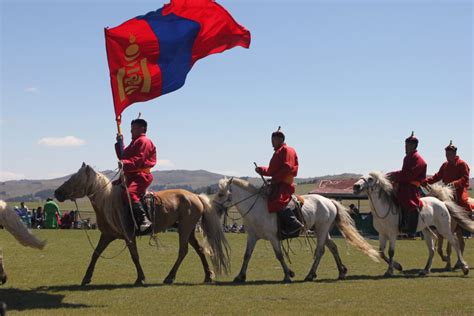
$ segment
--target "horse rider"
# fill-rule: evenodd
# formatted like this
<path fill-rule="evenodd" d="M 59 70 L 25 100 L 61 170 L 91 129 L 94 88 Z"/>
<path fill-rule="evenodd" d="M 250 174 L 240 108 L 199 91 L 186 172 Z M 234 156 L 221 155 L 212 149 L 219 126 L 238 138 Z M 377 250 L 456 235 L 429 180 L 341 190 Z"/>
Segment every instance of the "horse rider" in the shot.
<path fill-rule="evenodd" d="M 426 176 L 427 165 L 425 161 L 417 151 L 418 139 L 414 136 L 414 132 L 412 132 L 411 136 L 405 139 L 405 148 L 406 156 L 404 157 L 402 169 L 388 174 L 389 179 L 397 185 L 398 187 L 397 197 L 401 208 L 401 220 L 400 231 L 410 234 L 415 234 L 417 229 L 418 219 L 418 214 L 423 205 L 420 199 L 420 185 L 425 180 Z"/>
<path fill-rule="evenodd" d="M 271 176 L 271 192 L 267 202 L 268 210 L 271 214 L 277 212 L 281 225 L 281 237 L 284 239 L 298 236 L 300 231 L 304 226 L 296 217 L 293 212 L 294 204 L 292 200 L 292 195 L 295 191 L 294 177 L 297 176 L 298 168 L 298 158 L 294 149 L 285 143 L 285 136 L 279 127 L 277 131 L 273 132 L 271 138 L 271 142 L 274 149 L 274 153 L 271 159 L 268 167 L 261 166 L 255 168 L 256 173 L 262 176 Z"/>
<path fill-rule="evenodd" d="M 470 213 L 471 211 L 471 207 L 468 201 L 469 195 L 467 191 L 469 186 L 469 177 L 470 169 L 467 163 L 459 158 L 457 154 L 457 147 L 450 141 L 449 145 L 445 147 L 446 162 L 442 164 L 438 172 L 433 176 L 428 178 L 423 181 L 422 185 L 431 184 L 441 181 L 446 185 L 451 186 L 455 191 L 455 199 L 456 203 Z"/>
<path fill-rule="evenodd" d="M 117 133 L 115 148 L 118 159 L 120 160 L 119 165 L 123 170 L 126 179 L 126 183 L 130 197 L 133 214 L 142 233 L 148 230 L 152 224 L 148 218 L 141 202 L 141 198 L 146 192 L 146 190 L 153 181 L 153 176 L 150 169 L 155 166 L 157 158 L 156 153 L 156 149 L 152 141 L 146 136 L 147 128 L 147 122 L 143 119 L 139 118 L 131 121 L 131 133 L 132 141 L 125 149 L 123 143 L 123 136 Z M 129 200 L 126 196 L 125 200 Z"/>

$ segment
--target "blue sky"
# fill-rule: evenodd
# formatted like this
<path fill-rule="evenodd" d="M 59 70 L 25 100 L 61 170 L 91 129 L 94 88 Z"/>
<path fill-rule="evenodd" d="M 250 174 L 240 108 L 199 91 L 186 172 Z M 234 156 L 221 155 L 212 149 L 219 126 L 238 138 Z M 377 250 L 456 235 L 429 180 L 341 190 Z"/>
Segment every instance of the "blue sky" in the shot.
<path fill-rule="evenodd" d="M 235 175 L 253 175 L 253 161 L 266 165 L 272 154 L 270 135 L 280 124 L 287 135 L 287 143 L 298 151 L 301 177 L 348 172 L 365 173 L 374 169 L 388 171 L 400 169 L 404 153 L 404 140 L 413 129 L 420 140 L 419 152 L 427 160 L 429 173 L 435 172 L 444 160 L 444 148 L 452 138 L 462 158 L 472 165 L 473 155 L 472 44 L 473 5 L 470 1 L 219 1 L 252 35 L 251 49 L 236 48 L 198 61 L 189 74 L 185 86 L 179 90 L 159 98 L 127 108 L 123 114 L 125 142 L 130 142 L 129 121 L 140 113 L 149 123 L 149 135 L 156 144 L 160 161 L 155 170 L 180 169 L 201 169 Z M 101 170 L 116 168 L 116 158 L 113 148 L 116 130 L 102 28 L 117 25 L 135 16 L 160 8 L 165 1 L 22 1 L 2 0 L 1 5 L 1 135 L 0 180 L 53 178 L 75 172 L 84 161 Z"/>

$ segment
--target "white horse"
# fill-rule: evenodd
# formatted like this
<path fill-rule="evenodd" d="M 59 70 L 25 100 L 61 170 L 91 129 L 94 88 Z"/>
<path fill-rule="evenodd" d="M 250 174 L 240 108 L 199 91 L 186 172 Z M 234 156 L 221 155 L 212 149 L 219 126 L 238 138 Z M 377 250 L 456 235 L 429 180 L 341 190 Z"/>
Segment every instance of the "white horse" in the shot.
<path fill-rule="evenodd" d="M 243 219 L 247 234 L 247 244 L 241 270 L 233 282 L 245 282 L 248 264 L 256 243 L 260 239 L 269 240 L 273 248 L 274 252 L 284 271 L 284 282 L 290 282 L 295 273 L 288 268 L 284 260 L 280 241 L 278 237 L 277 218 L 276 214 L 268 212 L 266 198 L 260 189 L 241 179 L 234 178 L 226 179 L 219 180 L 219 190 L 213 201 L 224 210 L 230 207 L 231 203 L 236 206 Z M 339 272 L 339 279 L 344 279 L 348 269 L 342 263 L 336 245 L 328 233 L 335 224 L 349 243 L 376 261 L 378 261 L 379 256 L 376 250 L 372 248 L 358 232 L 346 208 L 339 203 L 319 195 L 304 195 L 304 205 L 302 209 L 305 225 L 305 229 L 314 229 L 317 240 L 314 263 L 304 281 L 312 281 L 316 276 L 316 271 L 324 251 L 325 245 L 329 248 L 335 259 Z"/>
<path fill-rule="evenodd" d="M 393 260 L 395 249 L 395 245 L 399 231 L 399 216 L 400 212 L 399 208 L 394 201 L 394 191 L 391 183 L 382 172 L 374 171 L 363 177 L 355 183 L 353 188 L 355 195 L 363 191 L 367 192 L 373 215 L 373 221 L 375 229 L 379 232 L 380 252 L 381 257 L 389 264 L 384 276 L 392 276 L 395 269 L 402 271 L 402 266 Z M 462 264 L 462 270 L 466 276 L 469 272 L 469 267 L 462 257 L 458 242 L 451 230 L 451 221 L 453 217 L 458 224 L 471 230 L 474 228 L 474 224 L 463 215 L 463 210 L 453 202 L 441 201 L 434 197 L 430 196 L 422 198 L 423 206 L 419 214 L 417 232 L 422 230 L 429 252 L 429 256 L 425 267 L 420 273 L 420 275 L 426 275 L 430 273 L 434 251 L 434 236 L 429 227 L 436 227 L 437 232 L 449 241 L 455 249 L 459 260 Z M 390 243 L 388 257 L 384 254 L 386 245 L 388 239 Z"/>
<path fill-rule="evenodd" d="M 27 246 L 39 249 L 43 249 L 46 243 L 40 240 L 32 234 L 27 228 L 13 209 L 7 205 L 4 201 L 0 200 L 0 226 L 2 226 L 18 240 L 23 246 Z M 0 250 L 0 283 L 3 284 L 7 281 L 7 276 L 3 264 L 3 254 Z"/>

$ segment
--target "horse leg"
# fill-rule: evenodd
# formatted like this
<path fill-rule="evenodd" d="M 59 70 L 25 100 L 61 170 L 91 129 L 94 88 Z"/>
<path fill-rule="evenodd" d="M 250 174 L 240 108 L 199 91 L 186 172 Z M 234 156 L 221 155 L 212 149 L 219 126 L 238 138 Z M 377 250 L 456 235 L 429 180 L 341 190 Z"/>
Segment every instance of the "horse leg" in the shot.
<path fill-rule="evenodd" d="M 204 283 L 210 283 L 213 281 L 213 277 L 214 275 L 210 268 L 204 252 L 203 248 L 198 241 L 195 235 L 195 231 L 193 230 L 190 235 L 189 242 L 194 249 L 198 255 L 202 263 L 204 269 L 205 275 Z"/>
<path fill-rule="evenodd" d="M 280 263 L 283 269 L 284 273 L 284 277 L 283 282 L 288 283 L 292 282 L 291 281 L 291 277 L 294 277 L 294 272 L 291 270 L 289 268 L 285 262 L 284 259 L 280 240 L 275 236 L 274 238 L 270 239 L 271 244 L 273 248 L 275 255 L 277 259 Z"/>
<path fill-rule="evenodd" d="M 180 265 L 188 252 L 188 244 L 191 232 L 195 228 L 190 225 L 185 226 L 180 224 L 178 231 L 179 231 L 179 248 L 178 257 L 174 265 L 167 276 L 164 281 L 165 284 L 172 284 L 174 281 L 178 270 Z"/>
<path fill-rule="evenodd" d="M 384 275 L 385 277 L 389 277 L 393 276 L 394 265 L 394 259 L 393 259 L 395 251 L 395 245 L 397 236 L 396 235 L 392 235 L 391 237 L 390 235 L 390 240 L 388 253 L 389 255 L 388 264 L 388 268 Z"/>
<path fill-rule="evenodd" d="M 139 256 L 136 243 L 136 238 L 133 238 L 130 244 L 128 244 L 128 248 L 133 262 L 136 268 L 137 274 L 137 278 L 135 282 L 135 285 L 144 285 L 145 283 L 145 276 L 139 261 Z"/>
<path fill-rule="evenodd" d="M 437 252 L 441 258 L 443 262 L 446 262 L 445 270 L 450 271 L 451 269 L 451 265 L 450 258 L 451 248 L 449 243 L 448 242 L 447 248 L 447 252 L 446 257 L 443 252 L 444 237 L 442 236 L 438 233 L 437 235 L 438 239 L 437 244 Z"/>
<path fill-rule="evenodd" d="M 305 281 L 311 281 L 315 278 L 317 277 L 316 272 L 321 259 L 325 251 L 325 247 L 326 241 L 322 236 L 318 236 L 317 241 L 317 246 L 315 252 L 315 257 L 311 268 L 304 280 Z"/>
<path fill-rule="evenodd" d="M 461 253 L 462 254 L 464 254 L 465 244 L 462 228 L 459 225 L 455 231 Z M 462 268 L 462 265 L 460 261 L 458 260 L 453 268 L 456 269 Z"/>
<path fill-rule="evenodd" d="M 458 260 L 460 264 L 464 275 L 467 275 L 469 272 L 469 267 L 465 261 L 464 261 L 459 244 L 457 238 L 453 235 L 451 231 L 448 231 L 445 236 L 446 238 L 455 250 L 457 254 Z"/>
<path fill-rule="evenodd" d="M 390 263 L 390 261 L 388 257 L 386 256 L 385 251 L 387 240 L 386 236 L 380 235 L 379 238 L 379 254 L 382 259 L 388 264 Z M 396 261 L 392 259 L 393 265 L 394 268 L 399 271 L 402 272 L 403 270 L 402 266 Z"/>
<path fill-rule="evenodd" d="M 5 284 L 7 281 L 7 275 L 4 269 L 3 262 L 3 258 L 0 249 L 0 284 Z"/>
<path fill-rule="evenodd" d="M 338 249 L 336 243 L 330 238 L 329 234 L 326 240 L 326 245 L 332 254 L 335 260 L 337 267 L 338 267 L 339 275 L 338 279 L 341 280 L 345 279 L 348 270 L 346 266 L 343 264 L 339 254 Z"/>
<path fill-rule="evenodd" d="M 247 236 L 247 243 L 245 252 L 241 269 L 238 275 L 234 278 L 233 282 L 236 283 L 242 283 L 246 281 L 246 273 L 248 265 L 250 259 L 256 244 L 257 240 L 255 236 L 249 232 Z"/>
<path fill-rule="evenodd" d="M 433 238 L 430 231 L 427 228 L 423 229 L 423 233 L 424 239 L 428 248 L 429 254 L 429 256 L 425 267 L 424 270 L 420 271 L 419 274 L 420 276 L 424 276 L 428 275 L 431 271 L 432 262 L 435 252 L 434 247 L 434 243 Z"/>
<path fill-rule="evenodd" d="M 115 237 L 109 236 L 102 233 L 100 237 L 99 241 L 92 255 L 92 257 L 90 263 L 88 267 L 85 275 L 81 283 L 81 286 L 84 286 L 90 283 L 91 281 L 95 266 L 96 263 L 98 259 L 102 253 L 107 247 L 110 243 L 116 239 Z"/>

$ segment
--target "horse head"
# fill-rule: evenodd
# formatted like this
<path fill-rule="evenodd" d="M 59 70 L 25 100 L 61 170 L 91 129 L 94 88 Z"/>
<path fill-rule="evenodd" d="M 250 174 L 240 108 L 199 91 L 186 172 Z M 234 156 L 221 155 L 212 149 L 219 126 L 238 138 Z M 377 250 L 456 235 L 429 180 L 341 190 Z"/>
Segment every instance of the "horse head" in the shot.
<path fill-rule="evenodd" d="M 357 195 L 364 191 L 368 192 L 369 191 L 376 191 L 382 189 L 387 192 L 391 192 L 393 190 L 390 182 L 387 178 L 386 175 L 379 171 L 374 171 L 366 175 L 361 177 L 353 186 L 353 193 Z"/>
<path fill-rule="evenodd" d="M 74 174 L 57 189 L 55 190 L 54 195 L 57 200 L 61 202 L 65 201 L 67 199 L 73 200 L 84 197 L 89 194 L 88 190 L 91 184 L 96 173 L 90 166 L 83 163 L 80 169 Z"/>
<path fill-rule="evenodd" d="M 228 179 L 230 178 L 225 177 L 224 179 L 219 180 L 218 186 L 218 190 L 216 194 L 213 199 L 214 203 L 218 205 L 218 215 L 221 217 L 227 210 L 230 206 L 230 204 L 232 201 L 232 197 L 231 186 L 233 179 L 233 178 Z"/>

